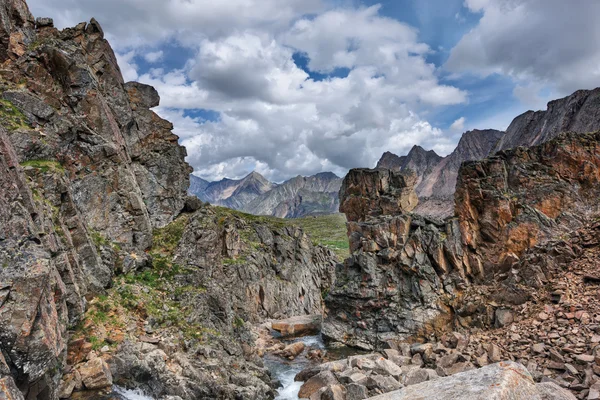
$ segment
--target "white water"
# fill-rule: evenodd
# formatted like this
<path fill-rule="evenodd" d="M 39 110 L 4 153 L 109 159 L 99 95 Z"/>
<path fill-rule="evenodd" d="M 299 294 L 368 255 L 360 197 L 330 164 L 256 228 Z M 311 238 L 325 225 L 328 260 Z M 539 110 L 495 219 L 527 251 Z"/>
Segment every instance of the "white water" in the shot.
<path fill-rule="evenodd" d="M 120 387 L 115 385 L 113 388 L 113 392 L 125 400 L 154 400 L 139 390 L 131 390 Z"/>
<path fill-rule="evenodd" d="M 265 356 L 265 364 L 272 373 L 273 378 L 279 380 L 282 386 L 279 389 L 275 400 L 298 400 L 298 394 L 303 382 L 294 382 L 295 376 L 310 364 L 310 361 L 301 356 L 292 361 L 290 361 L 273 356 Z M 139 390 L 129 390 L 115 385 L 113 388 L 113 393 L 123 400 L 153 400 L 153 398 L 146 395 Z M 288 342 L 291 343 L 302 341 L 306 347 L 314 348 L 325 349 L 324 343 L 320 335 L 316 336 L 308 336 L 299 338 Z"/>
<path fill-rule="evenodd" d="M 269 369 L 275 379 L 279 380 L 282 386 L 279 390 L 275 400 L 297 400 L 299 391 L 303 382 L 294 382 L 294 377 L 310 363 L 303 357 L 299 357 L 292 361 L 288 361 L 274 356 L 269 356 L 265 358 L 265 364 Z M 317 336 L 310 336 L 299 338 L 288 343 L 290 343 L 302 341 L 307 347 L 324 349 L 325 347 L 321 335 Z"/>

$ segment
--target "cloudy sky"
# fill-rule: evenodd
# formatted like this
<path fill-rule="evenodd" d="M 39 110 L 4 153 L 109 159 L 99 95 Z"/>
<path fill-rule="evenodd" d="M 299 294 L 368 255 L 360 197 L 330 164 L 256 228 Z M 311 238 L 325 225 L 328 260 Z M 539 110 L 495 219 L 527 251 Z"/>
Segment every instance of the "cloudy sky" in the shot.
<path fill-rule="evenodd" d="M 463 131 L 473 128 L 506 128 L 514 116 L 529 109 L 544 109 L 548 100 L 600 85 L 600 24 L 596 23 L 600 10 L 599 0 L 140 0 L 28 0 L 35 16 L 52 16 L 60 29 L 94 17 L 99 20 L 116 52 L 126 80 L 137 80 L 157 87 L 162 101 L 156 112 L 172 121 L 197 175 L 207 179 L 240 178 L 254 169 L 275 181 L 329 170 L 342 176 L 350 167 L 372 167 L 385 150 L 404 155 L 415 143 L 444 155 L 452 151 Z"/>

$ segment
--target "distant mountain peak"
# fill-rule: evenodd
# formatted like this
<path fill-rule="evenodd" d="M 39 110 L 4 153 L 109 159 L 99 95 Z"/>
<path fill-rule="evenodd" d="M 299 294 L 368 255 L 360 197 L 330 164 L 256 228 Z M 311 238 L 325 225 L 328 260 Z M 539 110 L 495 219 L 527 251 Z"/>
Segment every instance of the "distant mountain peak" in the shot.
<path fill-rule="evenodd" d="M 218 182 L 207 182 L 195 177 L 191 178 L 194 183 L 190 188 L 190 193 L 207 202 L 259 215 L 270 215 L 293 218 L 307 215 L 326 214 L 332 214 L 338 211 L 338 193 L 342 179 L 331 172 L 323 172 L 307 177 L 299 175 L 279 185 L 269 181 L 258 172 L 254 171 L 239 180 L 224 179 Z"/>

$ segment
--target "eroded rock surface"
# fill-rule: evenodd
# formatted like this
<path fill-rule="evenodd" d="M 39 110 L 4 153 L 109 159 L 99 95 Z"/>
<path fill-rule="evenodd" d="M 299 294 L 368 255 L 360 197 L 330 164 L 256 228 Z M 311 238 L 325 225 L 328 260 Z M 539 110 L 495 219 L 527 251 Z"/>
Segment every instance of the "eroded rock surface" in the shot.
<path fill-rule="evenodd" d="M 391 340 L 435 336 L 458 323 L 467 328 L 471 326 L 488 327 L 510 325 L 515 316 L 509 310 L 531 299 L 531 288 L 540 288 L 544 283 L 545 256 L 523 258 L 527 250 L 537 245 L 543 248 L 546 243 L 581 226 L 598 215 L 599 134 L 571 134 L 562 135 L 539 146 L 506 151 L 483 161 L 468 163 L 461 169 L 456 200 L 456 217 L 443 220 L 422 217 L 406 212 L 403 208 L 381 207 L 380 202 L 389 205 L 403 202 L 383 190 L 363 190 L 362 196 L 372 196 L 360 202 L 366 206 L 350 209 L 348 228 L 352 257 L 337 269 L 337 280 L 327 300 L 329 314 L 324 323 L 324 334 L 332 339 L 367 349 L 377 348 Z M 363 170 L 352 170 L 347 178 L 349 182 L 362 180 Z M 505 309 L 490 305 L 501 301 L 506 304 Z M 472 293 L 477 293 L 477 302 L 467 301 Z M 379 176 L 381 172 L 375 171 L 370 176 Z M 385 187 L 380 184 L 365 187 Z"/>

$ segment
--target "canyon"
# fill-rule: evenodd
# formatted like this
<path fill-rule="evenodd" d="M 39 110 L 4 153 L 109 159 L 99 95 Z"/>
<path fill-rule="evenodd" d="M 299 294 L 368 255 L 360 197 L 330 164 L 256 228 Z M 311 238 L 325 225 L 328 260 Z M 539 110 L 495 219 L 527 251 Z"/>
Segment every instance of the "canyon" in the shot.
<path fill-rule="evenodd" d="M 275 185 L 255 172 L 238 181 L 205 182 L 194 176 L 171 124 L 150 110 L 160 104 L 159 93 L 149 85 L 124 81 L 114 53 L 96 19 L 60 31 L 50 18 L 34 18 L 22 0 L 0 2 L 0 397 L 8 399 L 112 398 L 129 389 L 160 399 L 274 399 L 286 390 L 276 381 L 271 365 L 302 362 L 303 368 L 294 378 L 299 395 L 312 400 L 401 399 L 422 396 L 449 398 L 599 399 L 600 395 L 600 315 L 598 311 L 600 235 L 600 89 L 582 91 L 550 103 L 547 111 L 529 112 L 516 118 L 506 132 L 491 130 L 466 132 L 454 152 L 445 158 L 416 146 L 403 158 L 386 152 L 375 169 L 352 169 L 343 180 L 328 172 Z M 290 218 L 334 212 L 337 207 L 346 217 L 350 257 L 311 237 Z M 314 347 L 295 336 L 320 334 L 328 344 Z"/>

